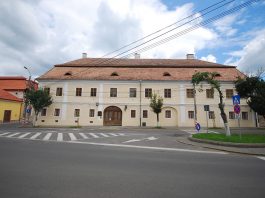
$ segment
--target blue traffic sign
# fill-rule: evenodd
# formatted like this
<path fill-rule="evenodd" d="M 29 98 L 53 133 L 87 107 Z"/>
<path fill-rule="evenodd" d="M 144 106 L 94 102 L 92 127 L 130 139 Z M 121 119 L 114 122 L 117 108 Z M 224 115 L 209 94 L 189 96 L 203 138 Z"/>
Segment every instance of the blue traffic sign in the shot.
<path fill-rule="evenodd" d="M 196 122 L 195 127 L 198 133 L 200 131 L 201 127 L 199 123 L 197 123 Z"/>
<path fill-rule="evenodd" d="M 232 96 L 233 104 L 233 105 L 240 104 L 240 96 L 238 95 L 234 95 L 236 96 Z"/>

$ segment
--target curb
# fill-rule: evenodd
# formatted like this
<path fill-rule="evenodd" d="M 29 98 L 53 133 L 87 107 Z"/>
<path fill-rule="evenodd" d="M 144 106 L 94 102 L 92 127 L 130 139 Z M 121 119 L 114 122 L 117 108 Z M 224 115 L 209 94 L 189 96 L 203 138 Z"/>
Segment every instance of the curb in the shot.
<path fill-rule="evenodd" d="M 198 145 L 192 144 L 192 142 L 190 143 L 185 142 L 185 141 L 178 140 L 176 141 L 187 145 L 197 146 L 201 146 L 200 147 L 214 150 L 227 152 L 232 153 L 241 154 L 255 156 L 265 156 L 265 153 L 253 153 L 240 151 L 236 151 L 223 148 L 218 148 L 210 146 Z M 199 143 L 207 143 L 205 142 L 196 142 Z M 189 136 L 187 139 L 189 140 Z M 191 139 L 190 141 L 192 141 Z M 221 146 L 220 144 L 219 146 Z"/>
<path fill-rule="evenodd" d="M 191 141 L 202 143 L 205 143 L 221 146 L 235 147 L 240 148 L 265 148 L 265 144 L 263 143 L 257 143 L 253 144 L 245 143 L 234 143 L 226 142 L 222 142 L 211 140 L 200 139 L 191 137 L 189 137 L 187 138 Z"/>

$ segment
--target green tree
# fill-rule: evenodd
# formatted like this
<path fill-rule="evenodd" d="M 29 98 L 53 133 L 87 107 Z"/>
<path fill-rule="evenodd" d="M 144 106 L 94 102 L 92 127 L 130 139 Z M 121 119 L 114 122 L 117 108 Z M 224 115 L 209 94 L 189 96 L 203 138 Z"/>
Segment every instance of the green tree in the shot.
<path fill-rule="evenodd" d="M 260 115 L 262 115 L 265 119 L 265 81 L 261 78 L 258 76 L 254 76 L 250 77 L 242 78 L 238 77 L 237 81 L 235 82 L 235 86 L 238 93 L 242 98 L 246 98 L 247 99 L 247 103 L 250 107 L 252 109 Z"/>
<path fill-rule="evenodd" d="M 27 91 L 25 97 L 28 104 L 31 104 L 34 110 L 35 116 L 35 120 L 34 125 L 37 120 L 39 112 L 41 112 L 43 108 L 50 106 L 52 103 L 52 99 L 50 95 L 45 91 L 40 89 L 38 90 L 31 89 Z"/>
<path fill-rule="evenodd" d="M 157 95 L 158 94 L 153 94 L 151 97 L 150 102 L 150 106 L 155 114 L 157 115 L 157 127 L 159 127 L 159 114 L 161 113 L 163 105 L 163 99 L 162 97 Z"/>
<path fill-rule="evenodd" d="M 219 102 L 218 106 L 220 110 L 221 113 L 220 114 L 223 120 L 226 133 L 226 136 L 230 136 L 231 135 L 230 130 L 228 123 L 227 116 L 224 110 L 224 105 L 223 98 L 224 98 L 223 94 L 221 90 L 220 82 L 217 80 L 216 79 L 217 76 L 220 76 L 220 74 L 216 72 L 196 72 L 192 77 L 192 83 L 194 87 L 199 84 L 203 82 L 207 82 L 213 89 L 216 89 L 219 95 Z"/>

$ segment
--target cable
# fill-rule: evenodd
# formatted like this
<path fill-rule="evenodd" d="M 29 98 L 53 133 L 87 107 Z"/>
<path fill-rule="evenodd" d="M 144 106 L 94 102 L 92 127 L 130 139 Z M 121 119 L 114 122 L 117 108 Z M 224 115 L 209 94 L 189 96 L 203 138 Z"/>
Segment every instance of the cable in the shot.
<path fill-rule="evenodd" d="M 135 53 L 139 53 L 153 48 L 157 46 L 165 43 L 171 40 L 186 34 L 194 30 L 204 26 L 223 17 L 232 13 L 242 8 L 246 7 L 250 5 L 255 1 L 261 1 L 259 0 L 250 0 L 237 6 L 221 13 L 207 20 L 188 28 L 166 38 L 142 48 L 141 49 L 134 52 L 121 57 L 120 58 L 120 59 L 128 57 Z M 142 45 L 139 45 L 127 51 L 126 52 L 130 51 Z M 113 62 L 115 62 L 120 61 L 114 59 Z M 123 53 L 122 53 L 118 55 L 125 54 Z"/>
<path fill-rule="evenodd" d="M 203 14 L 200 14 L 200 16 L 196 17 L 191 20 L 171 29 L 163 33 L 140 44 L 127 50 L 116 55 L 110 58 L 108 58 L 108 59 L 98 63 L 98 64 L 96 62 L 96 65 L 102 64 L 106 63 L 117 57 L 135 49 L 152 41 L 173 31 L 190 23 L 191 22 L 192 22 L 200 18 L 202 18 L 202 16 L 204 16 L 225 6 L 226 5 L 227 5 L 235 1 L 236 0 L 232 0 L 219 6 L 218 7 L 211 10 Z M 185 17 L 183 20 L 186 19 Z M 182 21 L 181 19 L 180 21 Z"/>
<path fill-rule="evenodd" d="M 210 8 L 215 6 L 225 1 L 226 1 L 228 0 L 223 0 L 221 1 L 220 1 L 211 5 L 211 6 L 206 7 L 206 8 L 199 11 L 184 18 L 179 20 L 178 21 L 173 23 L 158 30 L 139 39 L 128 44 L 127 44 L 124 46 L 120 48 L 103 55 L 101 58 L 103 58 L 114 53 L 134 44 L 145 39 L 162 31 L 183 21 L 186 19 L 191 18 L 191 17 L 197 15 L 195 14 L 201 13 L 209 9 Z M 236 0 L 232 0 L 234 1 Z"/>

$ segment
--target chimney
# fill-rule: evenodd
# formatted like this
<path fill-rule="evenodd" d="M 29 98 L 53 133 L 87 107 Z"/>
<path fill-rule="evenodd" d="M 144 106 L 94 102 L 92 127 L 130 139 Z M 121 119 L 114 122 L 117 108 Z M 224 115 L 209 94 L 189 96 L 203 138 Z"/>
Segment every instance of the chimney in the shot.
<path fill-rule="evenodd" d="M 135 53 L 134 55 L 135 59 L 140 59 L 140 54 L 139 53 Z"/>
<path fill-rule="evenodd" d="M 188 59 L 195 59 L 195 58 L 194 54 L 187 54 L 186 57 Z"/>
<path fill-rule="evenodd" d="M 87 53 L 82 53 L 82 58 L 87 58 Z"/>

